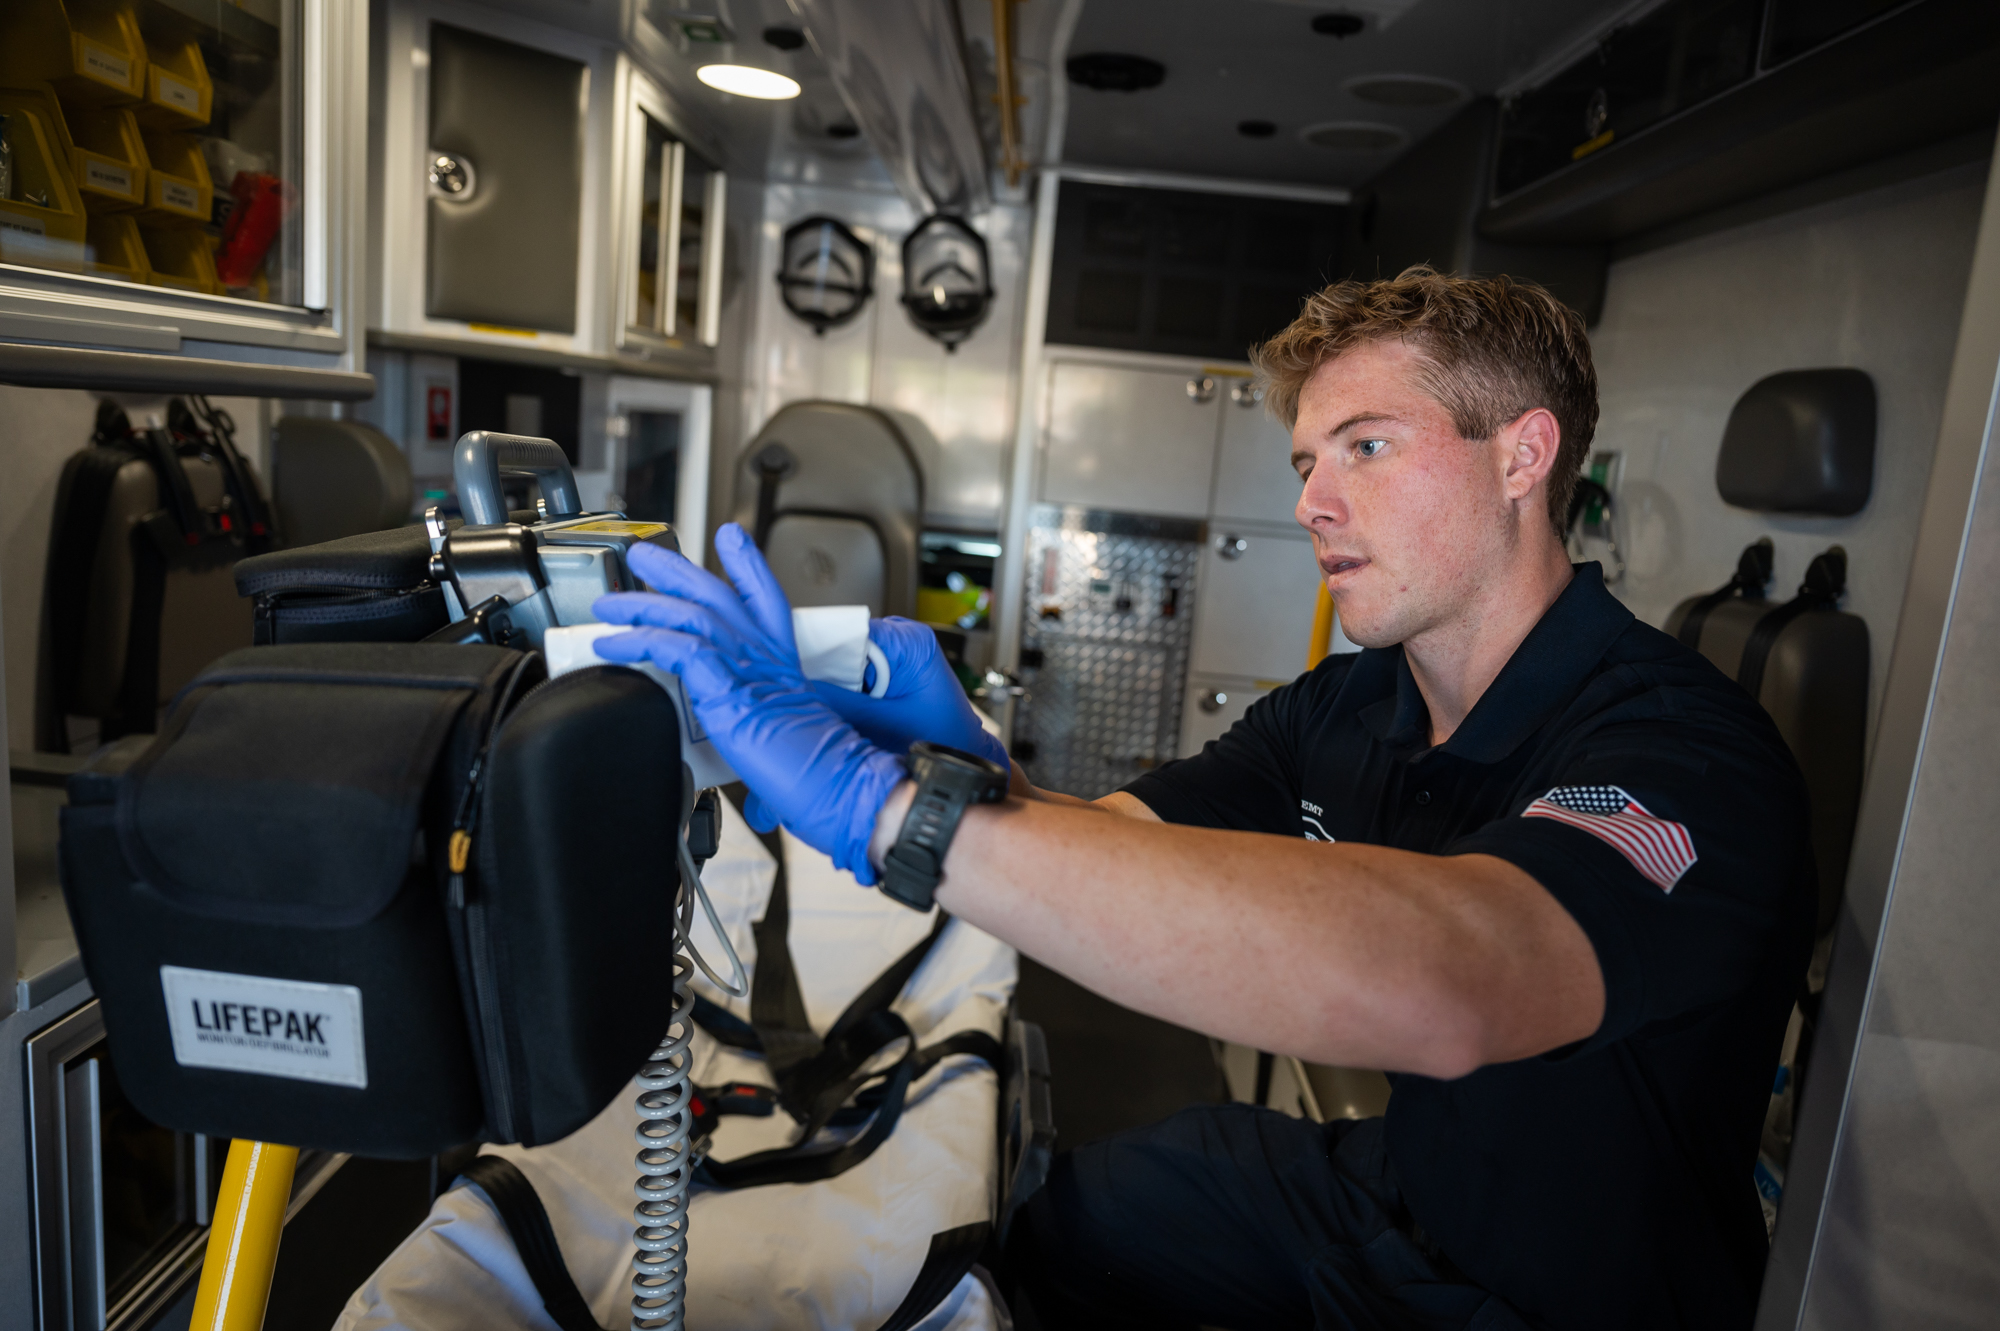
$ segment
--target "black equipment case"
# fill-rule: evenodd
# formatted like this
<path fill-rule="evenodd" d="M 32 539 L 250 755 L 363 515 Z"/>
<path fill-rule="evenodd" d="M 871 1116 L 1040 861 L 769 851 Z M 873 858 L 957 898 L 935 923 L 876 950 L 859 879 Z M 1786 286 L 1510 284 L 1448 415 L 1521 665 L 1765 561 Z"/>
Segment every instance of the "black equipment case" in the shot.
<path fill-rule="evenodd" d="M 341 643 L 248 648 L 220 659 L 183 690 L 157 738 L 110 747 L 72 780 L 60 838 L 63 886 L 122 1084 L 143 1115 L 175 1129 L 391 1157 L 421 1157 L 472 1139 L 539 1144 L 562 1138 L 597 1114 L 643 1064 L 670 1022 L 679 834 L 686 815 L 677 714 L 665 692 L 641 674 L 618 667 L 588 668 L 545 682 L 540 654 L 490 646 Z M 606 753 L 635 756 L 606 769 Z"/>
<path fill-rule="evenodd" d="M 265 554 L 242 561 L 234 568 L 237 591 L 254 602 L 254 641 L 259 645 L 320 642 L 417 642 L 446 627 L 450 618 L 443 587 L 429 576 L 431 548 L 423 526 L 403 526 Z"/>
<path fill-rule="evenodd" d="M 229 567 L 273 545 L 270 510 L 253 472 L 234 446 L 230 417 L 198 399 L 170 401 L 163 429 L 134 430 L 121 407 L 101 402 L 91 444 L 69 458 L 58 485 L 45 582 L 45 616 L 36 690 L 36 749 L 48 752 L 70 752 L 69 717 L 93 718 L 101 741 L 154 730 L 160 704 L 209 661 L 251 641 L 249 608 L 236 599 Z"/>

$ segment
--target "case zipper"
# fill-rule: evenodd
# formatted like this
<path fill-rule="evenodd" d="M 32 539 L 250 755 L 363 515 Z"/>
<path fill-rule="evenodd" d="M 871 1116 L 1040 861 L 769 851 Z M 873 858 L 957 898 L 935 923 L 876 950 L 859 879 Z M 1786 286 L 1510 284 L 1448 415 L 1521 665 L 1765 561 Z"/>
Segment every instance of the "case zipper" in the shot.
<path fill-rule="evenodd" d="M 459 913 L 464 927 L 478 1033 L 486 1079 L 488 1126 L 498 1141 L 516 1141 L 515 1080 L 502 1017 L 497 958 L 494 950 L 488 903 L 469 888 L 467 877 L 491 749 L 508 717 L 553 680 L 544 679 L 533 686 L 510 707 L 507 700 L 521 669 L 528 663 L 525 658 L 501 688 L 487 734 L 471 764 L 447 846 L 449 875 L 448 905 Z"/>
<path fill-rule="evenodd" d="M 469 890 L 466 879 L 491 750 L 507 720 L 540 693 L 573 676 L 565 675 L 540 680 L 508 708 L 503 696 L 486 739 L 469 772 L 464 796 L 448 843 L 449 903 L 463 918 L 472 978 L 473 997 L 487 1077 L 489 1126 L 498 1141 L 513 1141 L 519 1138 L 515 1115 L 517 1088 L 502 1015 L 502 999 L 488 901 Z"/>

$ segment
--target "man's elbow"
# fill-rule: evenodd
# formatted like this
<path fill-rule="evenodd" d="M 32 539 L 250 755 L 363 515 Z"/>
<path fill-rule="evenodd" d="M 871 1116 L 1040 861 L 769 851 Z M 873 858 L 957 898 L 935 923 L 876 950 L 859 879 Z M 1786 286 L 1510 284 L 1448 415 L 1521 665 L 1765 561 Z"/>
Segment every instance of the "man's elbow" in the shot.
<path fill-rule="evenodd" d="M 1598 1028 L 1604 1012 L 1601 989 L 1561 1002 L 1509 1001 L 1489 994 L 1459 990 L 1437 1003 L 1430 1028 L 1418 1043 L 1419 1065 L 1411 1070 L 1442 1080 L 1458 1079 L 1491 1064 L 1520 1061 L 1587 1039 Z"/>
<path fill-rule="evenodd" d="M 1303 1041 L 1298 1053 L 1307 1061 L 1332 1065 L 1371 1066 L 1394 1072 L 1405 1072 L 1441 1080 L 1455 1080 L 1491 1062 L 1488 1025 L 1470 1008 L 1434 1003 L 1427 1006 L 1423 1017 L 1401 1025 L 1400 1030 L 1377 1027 L 1361 1049 L 1348 1039 L 1331 1038 Z M 1347 1021 L 1328 1022 L 1327 1030 L 1353 1029 Z"/>
<path fill-rule="evenodd" d="M 1486 1023 L 1470 1012 L 1454 1012 L 1440 1017 L 1415 1050 L 1414 1065 L 1410 1070 L 1424 1076 L 1440 1080 L 1453 1080 L 1463 1077 L 1496 1060 L 1491 1056 L 1491 1042 Z"/>

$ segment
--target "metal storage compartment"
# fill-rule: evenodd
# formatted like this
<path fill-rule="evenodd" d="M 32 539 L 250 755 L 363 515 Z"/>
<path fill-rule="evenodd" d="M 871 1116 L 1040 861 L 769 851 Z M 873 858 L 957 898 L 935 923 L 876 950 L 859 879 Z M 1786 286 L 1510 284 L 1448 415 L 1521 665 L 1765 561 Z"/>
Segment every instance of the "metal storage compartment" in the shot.
<path fill-rule="evenodd" d="M 1264 409 L 1262 397 L 1248 378 L 1231 380 L 1220 411 L 1221 421 L 1214 475 L 1211 511 L 1215 517 L 1276 523 L 1291 523 L 1303 484 L 1290 462 L 1291 431 Z"/>
<path fill-rule="evenodd" d="M 580 62 L 439 22 L 430 25 L 426 315 L 433 317 L 573 334 L 576 328 L 588 66 Z"/>
<path fill-rule="evenodd" d="M 1040 500 L 1116 511 L 1200 518 L 1207 513 L 1219 394 L 1213 378 L 1167 370 L 1060 361 L 1052 366 L 1047 437 Z"/>
<path fill-rule="evenodd" d="M 1295 529 L 1214 525 L 1203 550 L 1200 576 L 1201 606 L 1193 636 L 1191 667 L 1194 673 L 1286 681 L 1303 671 L 1311 640 L 1320 577 L 1310 537 Z"/>

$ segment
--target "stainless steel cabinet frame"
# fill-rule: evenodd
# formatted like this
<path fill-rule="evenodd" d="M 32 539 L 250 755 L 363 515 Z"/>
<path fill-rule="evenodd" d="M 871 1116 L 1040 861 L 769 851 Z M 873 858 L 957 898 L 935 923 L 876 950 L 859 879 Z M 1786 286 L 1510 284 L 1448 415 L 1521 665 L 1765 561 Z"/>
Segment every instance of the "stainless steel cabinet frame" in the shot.
<path fill-rule="evenodd" d="M 624 349 L 715 347 L 719 343 L 727 183 L 717 155 L 691 142 L 683 118 L 663 91 L 628 61 L 621 59 L 618 105 L 622 108 L 615 157 L 619 168 L 616 198 L 617 309 L 615 345 Z"/>
<path fill-rule="evenodd" d="M 367 6 L 344 0 L 289 0 L 283 11 L 284 64 L 296 73 L 299 96 L 287 101 L 288 140 L 296 146 L 300 246 L 297 304 L 282 304 L 139 284 L 90 274 L 0 264 L 0 342 L 29 342 L 240 361 L 264 361 L 305 368 L 356 368 L 362 363 L 364 331 L 357 302 L 361 294 L 367 165 Z"/>
<path fill-rule="evenodd" d="M 119 1271 L 107 1269 L 107 1209 L 104 1140 L 108 1058 L 101 1009 L 94 998 L 24 1042 L 39 1325 L 43 1331 L 91 1331 L 142 1325 L 173 1299 L 199 1269 L 207 1232 L 211 1194 L 220 1170 L 221 1153 L 204 1137 L 172 1133 L 176 1196 L 163 1199 L 185 1218 L 143 1257 L 133 1277 L 113 1285 Z"/>
<path fill-rule="evenodd" d="M 567 352 L 602 351 L 615 286 L 612 256 L 614 103 L 619 59 L 614 47 L 598 39 L 483 7 L 442 0 L 394 0 L 375 6 L 378 84 L 370 90 L 382 130 L 371 197 L 380 218 L 369 302 L 369 325 L 395 333 Z M 582 162 L 574 332 L 554 332 L 512 328 L 428 316 L 426 262 L 433 148 L 430 115 L 430 44 L 434 23 L 465 30 L 584 64 Z M 494 273 L 494 282 L 506 282 L 506 273 Z"/>
<path fill-rule="evenodd" d="M 228 1141 L 159 1127 L 141 1118 L 116 1086 L 99 1003 L 92 998 L 24 1041 L 28 1169 L 33 1240 L 34 1302 L 38 1331 L 133 1331 L 152 1325 L 200 1273 Z M 349 1159 L 345 1154 L 309 1149 L 301 1152 L 285 1217 L 288 1223 Z"/>

